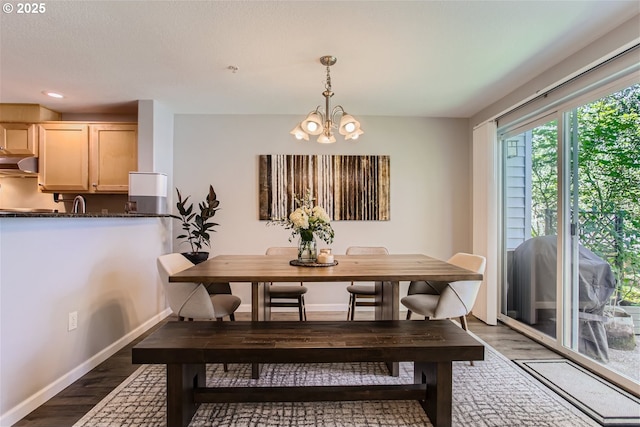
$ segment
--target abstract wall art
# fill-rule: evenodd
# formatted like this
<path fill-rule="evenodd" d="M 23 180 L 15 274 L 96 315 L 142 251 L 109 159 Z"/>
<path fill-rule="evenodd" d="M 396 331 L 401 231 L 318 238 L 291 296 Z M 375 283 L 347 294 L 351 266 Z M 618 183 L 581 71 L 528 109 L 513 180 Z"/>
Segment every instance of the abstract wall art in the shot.
<path fill-rule="evenodd" d="M 295 208 L 295 196 L 302 197 L 309 188 L 315 199 L 314 203 L 323 207 L 333 220 L 360 220 L 385 221 L 390 219 L 390 156 L 328 155 L 259 155 L 259 219 L 268 220 L 286 218 Z"/>

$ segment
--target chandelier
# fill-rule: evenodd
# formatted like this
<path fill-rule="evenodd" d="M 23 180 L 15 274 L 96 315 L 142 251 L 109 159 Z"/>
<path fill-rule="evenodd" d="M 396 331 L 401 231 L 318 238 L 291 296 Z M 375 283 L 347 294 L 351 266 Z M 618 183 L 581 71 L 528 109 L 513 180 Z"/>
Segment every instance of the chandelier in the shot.
<path fill-rule="evenodd" d="M 352 116 L 346 113 L 342 106 L 338 105 L 331 109 L 330 106 L 330 99 L 333 95 L 331 83 L 330 71 L 330 67 L 336 63 L 337 59 L 333 56 L 321 56 L 320 63 L 326 67 L 326 75 L 325 90 L 322 94 L 325 98 L 325 107 L 317 106 L 315 110 L 309 113 L 305 119 L 301 122 L 290 132 L 298 140 L 304 139 L 309 141 L 309 135 L 318 135 L 317 143 L 334 143 L 337 141 L 332 131 L 335 129 L 348 140 L 355 140 L 364 133 L 360 128 L 360 123 Z M 340 118 L 339 125 L 336 125 L 338 117 Z"/>

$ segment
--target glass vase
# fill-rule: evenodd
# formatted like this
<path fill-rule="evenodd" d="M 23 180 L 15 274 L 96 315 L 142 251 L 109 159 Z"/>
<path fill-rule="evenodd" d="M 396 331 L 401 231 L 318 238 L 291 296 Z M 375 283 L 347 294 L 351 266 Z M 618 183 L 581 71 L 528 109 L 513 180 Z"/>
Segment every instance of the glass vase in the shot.
<path fill-rule="evenodd" d="M 314 236 L 312 235 L 310 239 L 303 239 L 301 236 L 298 245 L 298 261 L 308 263 L 316 262 L 317 256 L 317 246 L 316 241 Z"/>

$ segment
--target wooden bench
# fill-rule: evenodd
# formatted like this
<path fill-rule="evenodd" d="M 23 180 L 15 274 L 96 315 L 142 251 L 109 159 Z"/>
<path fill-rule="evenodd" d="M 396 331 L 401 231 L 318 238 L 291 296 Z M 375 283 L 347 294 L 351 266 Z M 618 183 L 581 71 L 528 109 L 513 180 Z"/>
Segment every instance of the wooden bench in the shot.
<path fill-rule="evenodd" d="M 167 423 L 169 427 L 187 426 L 200 403 L 333 401 L 378 400 L 418 400 L 434 426 L 450 426 L 452 410 L 452 361 L 484 360 L 484 346 L 460 328 L 448 321 L 394 321 L 321 322 L 168 322 L 132 349 L 132 363 L 167 364 Z M 231 387 L 205 388 L 205 363 L 321 363 L 360 362 L 399 362 L 414 361 L 414 383 L 399 385 L 276 387 Z"/>

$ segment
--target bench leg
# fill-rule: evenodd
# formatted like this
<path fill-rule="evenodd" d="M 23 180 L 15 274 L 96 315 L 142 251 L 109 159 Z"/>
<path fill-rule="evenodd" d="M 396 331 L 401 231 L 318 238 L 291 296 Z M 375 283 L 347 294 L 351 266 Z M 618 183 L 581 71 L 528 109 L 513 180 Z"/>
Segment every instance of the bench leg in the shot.
<path fill-rule="evenodd" d="M 252 370 L 251 377 L 253 379 L 259 379 L 262 365 L 258 363 L 252 363 L 251 366 Z"/>
<path fill-rule="evenodd" d="M 195 387 L 206 387 L 205 368 L 205 364 L 167 364 L 167 427 L 187 427 L 196 411 L 200 403 L 195 403 L 193 392 Z"/>
<path fill-rule="evenodd" d="M 416 362 L 414 365 L 414 382 L 417 384 L 427 384 L 425 400 L 421 402 L 422 406 L 430 420 L 435 427 L 450 427 L 452 422 L 452 362 L 444 362 L 422 363 Z"/>

